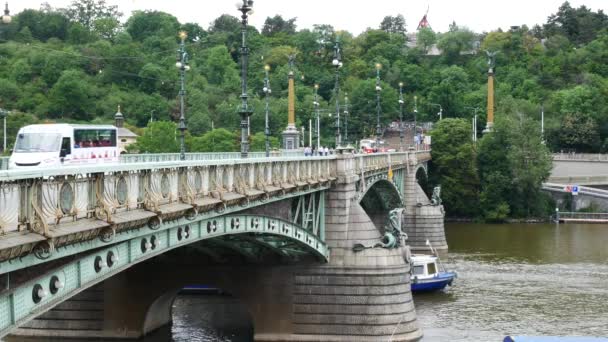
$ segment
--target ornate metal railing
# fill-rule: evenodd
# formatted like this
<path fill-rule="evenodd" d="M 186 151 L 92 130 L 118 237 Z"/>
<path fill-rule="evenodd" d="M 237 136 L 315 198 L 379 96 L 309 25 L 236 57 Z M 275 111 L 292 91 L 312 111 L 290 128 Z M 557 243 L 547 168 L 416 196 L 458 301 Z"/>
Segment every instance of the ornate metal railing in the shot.
<path fill-rule="evenodd" d="M 153 228 L 164 221 L 184 217 L 192 217 L 210 211 L 221 211 L 230 206 L 246 207 L 248 202 L 282 195 L 295 189 L 302 189 L 328 183 L 337 177 L 334 157 L 280 158 L 269 157 L 225 160 L 202 160 L 130 163 L 58 168 L 42 170 L 12 170 L 0 171 L 0 236 L 0 261 L 10 259 L 29 252 L 43 241 L 42 247 L 34 251 L 42 258 L 56 247 L 98 237 L 108 239 L 124 230 L 136 228 L 147 225 Z M 33 232 L 38 234 L 22 234 L 26 232 Z"/>
<path fill-rule="evenodd" d="M 169 161 L 180 161 L 180 153 L 158 153 L 156 154 L 124 154 L 120 156 L 120 162 L 123 163 L 160 162 Z M 240 159 L 241 155 L 240 152 L 211 152 L 209 153 L 186 153 L 185 156 L 187 161 L 200 161 L 221 160 Z M 271 153 L 271 157 L 299 158 L 304 156 L 303 151 L 296 150 L 294 151 L 288 151 L 274 151 Z M 249 158 L 265 158 L 265 152 L 249 152 Z"/>

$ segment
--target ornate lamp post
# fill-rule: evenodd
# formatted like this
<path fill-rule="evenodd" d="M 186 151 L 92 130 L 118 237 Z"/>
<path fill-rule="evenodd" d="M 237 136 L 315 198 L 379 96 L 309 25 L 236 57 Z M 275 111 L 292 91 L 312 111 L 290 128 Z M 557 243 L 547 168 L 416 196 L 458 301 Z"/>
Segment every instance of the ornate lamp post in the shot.
<path fill-rule="evenodd" d="M 315 112 L 315 119 L 316 119 L 314 132 L 316 143 L 316 150 L 317 152 L 320 146 L 320 117 L 319 108 L 318 95 L 318 91 L 319 85 L 315 83 L 314 88 L 314 97 L 313 104 Z"/>
<path fill-rule="evenodd" d="M 187 37 L 187 33 L 184 31 L 180 31 L 179 36 L 181 40 L 180 45 L 178 51 L 176 66 L 180 72 L 180 90 L 179 94 L 180 98 L 180 116 L 178 128 L 180 131 L 180 160 L 185 160 L 185 132 L 187 128 L 185 120 L 185 106 L 184 102 L 185 92 L 185 71 L 187 71 L 191 68 L 188 64 L 188 55 L 185 49 L 185 40 Z"/>
<path fill-rule="evenodd" d="M 248 107 L 247 82 L 247 69 L 249 49 L 246 45 L 246 36 L 248 17 L 252 10 L 253 0 L 243 0 L 241 6 L 237 9 L 242 13 L 241 18 L 241 30 L 242 42 L 240 52 L 241 50 L 241 86 L 242 90 L 241 97 L 242 102 L 239 112 L 241 119 L 241 158 L 248 158 L 249 144 L 248 137 L 249 117 L 254 112 Z"/>
<path fill-rule="evenodd" d="M 335 132 L 336 140 L 335 144 L 337 149 L 341 144 L 340 119 L 339 89 L 339 70 L 343 65 L 341 58 L 339 43 L 340 42 L 336 41 L 334 49 L 334 54 L 332 64 L 335 68 L 335 85 L 334 92 L 335 90 L 336 112 L 336 119 L 335 126 L 336 134 Z"/>
<path fill-rule="evenodd" d="M 271 90 L 269 80 L 269 72 L 270 68 L 269 64 L 264 66 L 265 74 L 263 91 L 265 95 L 265 145 L 266 157 L 270 157 L 270 143 L 269 139 L 270 135 L 269 120 L 269 95 L 271 94 Z"/>
<path fill-rule="evenodd" d="M 376 63 L 375 67 L 377 76 L 376 79 L 376 84 L 375 88 L 377 96 L 376 95 L 377 109 L 377 114 L 376 137 L 376 143 L 377 149 L 379 146 L 381 132 L 380 119 L 381 111 L 380 94 L 382 89 L 380 83 L 380 71 L 382 66 L 380 63 Z"/>
<path fill-rule="evenodd" d="M 403 91 L 402 92 L 403 86 L 403 82 L 399 82 L 399 88 L 400 94 L 399 98 L 400 112 L 399 128 L 400 138 L 400 151 L 403 151 L 403 142 L 404 138 L 403 125 L 403 108 L 404 104 Z"/>
<path fill-rule="evenodd" d="M 344 111 L 345 131 L 345 142 L 348 146 L 348 119 L 349 115 L 348 106 L 348 95 L 349 94 L 345 93 L 344 101 L 345 101 L 344 107 Z"/>

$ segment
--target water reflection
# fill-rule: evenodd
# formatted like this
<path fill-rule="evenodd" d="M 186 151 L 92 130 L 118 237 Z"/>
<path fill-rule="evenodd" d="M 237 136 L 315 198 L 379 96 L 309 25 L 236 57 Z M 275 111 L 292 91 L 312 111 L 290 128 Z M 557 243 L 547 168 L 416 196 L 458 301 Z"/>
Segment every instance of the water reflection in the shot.
<path fill-rule="evenodd" d="M 446 266 L 457 271 L 459 275 L 454 287 L 443 293 L 414 296 L 418 318 L 426 336 L 423 341 L 499 341 L 507 334 L 608 336 L 608 227 L 601 225 L 504 225 L 455 224 L 446 226 L 446 230 L 450 251 Z"/>

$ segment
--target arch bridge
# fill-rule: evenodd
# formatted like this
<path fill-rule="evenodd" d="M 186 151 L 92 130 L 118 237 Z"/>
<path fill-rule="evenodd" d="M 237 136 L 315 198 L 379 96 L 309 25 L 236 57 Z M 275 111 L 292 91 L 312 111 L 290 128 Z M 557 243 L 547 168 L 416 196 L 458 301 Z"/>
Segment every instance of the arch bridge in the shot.
<path fill-rule="evenodd" d="M 396 340 L 415 340 L 420 337 L 409 289 L 409 265 L 403 261 L 404 246 L 394 249 L 371 249 L 355 254 L 352 250 L 354 243 L 378 242 L 384 232 L 383 224 L 389 211 L 406 205 L 409 183 L 415 182 L 415 172 L 430 159 L 430 150 L 379 154 L 359 155 L 347 153 L 325 157 L 280 156 L 244 159 L 215 157 L 203 154 L 190 154 L 187 161 L 179 161 L 176 156 L 153 155 L 132 157 L 122 164 L 21 171 L 0 171 L 0 337 L 13 333 L 47 336 L 49 328 L 62 337 L 116 337 L 137 338 L 170 322 L 167 294 L 187 281 L 200 281 L 230 289 L 247 303 L 254 322 L 256 340 L 328 340 L 337 335 L 347 340 L 381 340 L 394 333 Z M 104 323 L 94 329 L 72 329 L 75 324 L 57 319 L 57 311 L 94 287 L 104 289 L 104 308 L 96 319 Z M 142 312 L 139 317 L 122 317 L 115 308 L 131 304 L 130 312 Z M 278 316 L 271 320 L 263 314 L 271 306 Z M 396 332 L 392 325 L 403 320 Z M 357 303 L 349 302 L 355 293 Z M 276 284 L 286 284 L 279 290 Z"/>

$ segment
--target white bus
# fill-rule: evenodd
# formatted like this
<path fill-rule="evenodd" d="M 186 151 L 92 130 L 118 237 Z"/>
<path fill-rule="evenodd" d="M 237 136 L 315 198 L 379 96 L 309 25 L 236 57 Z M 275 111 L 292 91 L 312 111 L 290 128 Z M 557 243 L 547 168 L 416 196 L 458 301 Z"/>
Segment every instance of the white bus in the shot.
<path fill-rule="evenodd" d="M 80 165 L 100 163 L 113 163 L 118 162 L 120 153 L 117 144 L 117 127 L 109 125 L 86 125 L 64 124 L 37 124 L 23 127 L 19 130 L 12 154 L 9 160 L 9 169 L 32 167 L 38 167 L 51 168 L 66 165 Z"/>

